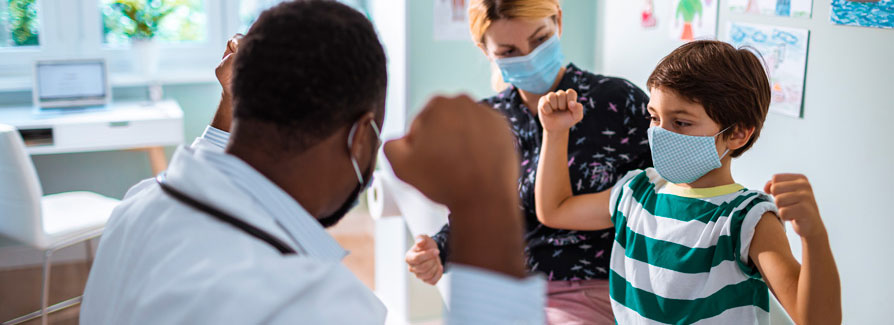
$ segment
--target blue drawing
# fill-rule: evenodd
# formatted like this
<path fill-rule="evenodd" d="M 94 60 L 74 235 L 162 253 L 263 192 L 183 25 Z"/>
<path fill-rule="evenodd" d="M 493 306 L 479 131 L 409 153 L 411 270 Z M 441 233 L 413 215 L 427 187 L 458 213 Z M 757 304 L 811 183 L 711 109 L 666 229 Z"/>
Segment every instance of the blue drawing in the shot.
<path fill-rule="evenodd" d="M 845 0 L 831 0 L 831 21 L 836 24 L 868 27 L 885 28 L 894 28 L 894 0 L 882 0 L 862 2 Z"/>
<path fill-rule="evenodd" d="M 791 0 L 778 0 L 776 4 L 775 13 L 779 16 L 790 16 L 791 14 Z"/>
<path fill-rule="evenodd" d="M 765 65 L 771 86 L 771 111 L 795 117 L 801 117 L 809 32 L 806 30 L 781 27 L 738 23 L 731 23 L 728 32 L 728 38 L 731 44 L 737 47 L 744 47 L 757 52 Z"/>

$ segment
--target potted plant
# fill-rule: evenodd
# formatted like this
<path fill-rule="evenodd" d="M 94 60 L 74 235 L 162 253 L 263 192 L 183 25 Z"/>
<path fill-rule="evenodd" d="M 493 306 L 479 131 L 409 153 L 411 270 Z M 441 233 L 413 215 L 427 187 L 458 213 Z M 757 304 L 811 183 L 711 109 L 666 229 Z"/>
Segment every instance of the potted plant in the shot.
<path fill-rule="evenodd" d="M 22 46 L 32 46 L 39 45 L 39 25 L 36 1 L 32 0 L 8 0 L 7 8 L 8 12 L 8 16 L 4 15 L 0 15 L 0 23 L 7 23 L 11 28 L 12 43 L 9 45 Z M 3 5 L 0 5 L 0 10 L 2 10 Z"/>
<path fill-rule="evenodd" d="M 131 40 L 131 46 L 134 51 L 136 71 L 148 76 L 154 75 L 157 71 L 159 66 L 157 41 L 155 39 L 161 21 L 178 7 L 163 0 L 114 0 L 110 5 L 113 10 L 119 12 L 124 23 L 118 25 L 124 34 Z"/>

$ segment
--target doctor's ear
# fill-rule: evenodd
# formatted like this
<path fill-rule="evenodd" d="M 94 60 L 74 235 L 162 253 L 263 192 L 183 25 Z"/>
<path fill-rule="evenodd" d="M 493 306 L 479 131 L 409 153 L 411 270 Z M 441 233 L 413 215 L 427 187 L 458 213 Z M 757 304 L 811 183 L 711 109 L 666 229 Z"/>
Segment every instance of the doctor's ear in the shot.
<path fill-rule="evenodd" d="M 349 149 L 349 154 L 359 161 L 359 160 L 369 159 L 364 156 L 369 155 L 370 147 L 378 144 L 378 131 L 372 127 L 372 123 L 376 123 L 374 112 L 371 111 L 364 114 L 350 126 L 348 137 Z"/>
<path fill-rule="evenodd" d="M 739 126 L 734 126 L 728 131 L 729 135 L 726 139 L 728 147 L 731 151 L 738 149 L 746 145 L 756 129 L 754 127 L 746 128 Z"/>

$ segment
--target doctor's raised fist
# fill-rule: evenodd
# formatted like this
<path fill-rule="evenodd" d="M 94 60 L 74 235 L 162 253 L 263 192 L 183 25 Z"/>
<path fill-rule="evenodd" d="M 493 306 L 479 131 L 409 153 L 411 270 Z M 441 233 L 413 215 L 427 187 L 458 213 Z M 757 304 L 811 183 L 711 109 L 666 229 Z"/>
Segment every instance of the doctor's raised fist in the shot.
<path fill-rule="evenodd" d="M 518 158 L 513 142 L 514 140 L 505 117 L 463 95 L 455 97 L 433 97 L 413 121 L 406 136 L 385 143 L 384 151 L 397 177 L 414 186 L 432 200 L 443 204 L 452 210 L 458 207 L 517 196 Z"/>
<path fill-rule="evenodd" d="M 538 106 L 538 114 L 542 127 L 547 131 L 559 132 L 567 130 L 582 120 L 583 116 L 583 107 L 581 103 L 577 102 L 577 95 L 576 91 L 572 89 L 560 90 L 546 94 L 539 99 Z"/>

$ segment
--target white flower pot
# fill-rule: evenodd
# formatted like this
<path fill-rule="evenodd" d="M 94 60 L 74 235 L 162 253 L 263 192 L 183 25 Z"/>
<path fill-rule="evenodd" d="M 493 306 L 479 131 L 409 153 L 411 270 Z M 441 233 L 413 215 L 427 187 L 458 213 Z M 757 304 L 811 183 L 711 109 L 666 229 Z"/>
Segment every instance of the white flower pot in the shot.
<path fill-rule="evenodd" d="M 133 52 L 133 70 L 138 73 L 148 77 L 155 76 L 158 71 L 159 63 L 159 54 L 157 42 L 153 39 L 131 39 L 131 45 Z"/>

